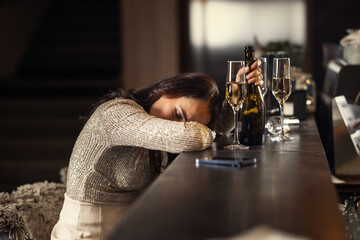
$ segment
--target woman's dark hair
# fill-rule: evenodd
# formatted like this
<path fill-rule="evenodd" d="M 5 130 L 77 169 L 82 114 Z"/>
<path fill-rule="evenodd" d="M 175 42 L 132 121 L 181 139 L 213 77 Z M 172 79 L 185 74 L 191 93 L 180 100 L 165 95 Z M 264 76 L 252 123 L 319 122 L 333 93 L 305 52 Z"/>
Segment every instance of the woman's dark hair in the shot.
<path fill-rule="evenodd" d="M 83 119 L 86 121 L 96 109 L 100 105 L 107 101 L 117 98 L 131 99 L 140 105 L 148 112 L 153 103 L 155 102 L 163 96 L 174 98 L 181 97 L 198 98 L 209 102 L 209 108 L 211 115 L 211 119 L 208 126 L 212 128 L 219 110 L 219 105 L 218 101 L 219 97 L 219 91 L 216 82 L 209 76 L 199 73 L 184 73 L 155 83 L 145 88 L 126 90 L 119 88 L 106 94 L 96 103 L 92 107 L 89 115 Z"/>

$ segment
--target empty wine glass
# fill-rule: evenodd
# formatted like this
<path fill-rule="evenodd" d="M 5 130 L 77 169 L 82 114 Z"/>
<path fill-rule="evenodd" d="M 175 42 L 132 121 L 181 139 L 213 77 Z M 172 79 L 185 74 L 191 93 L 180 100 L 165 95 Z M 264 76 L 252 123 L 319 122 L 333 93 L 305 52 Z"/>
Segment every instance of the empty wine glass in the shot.
<path fill-rule="evenodd" d="M 234 139 L 232 144 L 224 147 L 226 149 L 232 149 L 230 150 L 239 149 L 247 149 L 250 147 L 240 144 L 238 136 L 238 116 L 239 110 L 245 99 L 246 95 L 246 89 L 245 66 L 245 61 L 228 61 L 227 64 L 226 87 L 226 99 L 232 108 L 234 115 L 234 121 L 235 125 L 234 134 Z"/>
<path fill-rule="evenodd" d="M 279 135 L 281 132 L 281 117 L 279 116 L 271 116 L 267 121 L 265 125 L 265 127 L 271 135 Z M 300 122 L 300 120 L 299 119 L 295 117 L 290 117 L 292 118 L 284 118 L 284 128 L 285 134 L 289 132 L 292 129 L 290 128 L 295 128 L 299 126 Z"/>
<path fill-rule="evenodd" d="M 290 95 L 292 90 L 291 82 L 290 67 L 290 58 L 274 58 L 273 65 L 272 92 L 274 96 L 279 103 L 280 108 L 281 126 L 281 131 L 279 135 L 270 139 L 273 141 L 290 141 L 294 140 L 285 133 L 284 126 L 284 104 Z"/>
<path fill-rule="evenodd" d="M 270 134 L 275 135 L 279 135 L 281 132 L 281 117 L 279 116 L 273 116 L 269 118 L 265 125 L 265 127 L 268 131 Z M 286 134 L 290 129 L 289 125 L 284 122 L 284 130 Z"/>

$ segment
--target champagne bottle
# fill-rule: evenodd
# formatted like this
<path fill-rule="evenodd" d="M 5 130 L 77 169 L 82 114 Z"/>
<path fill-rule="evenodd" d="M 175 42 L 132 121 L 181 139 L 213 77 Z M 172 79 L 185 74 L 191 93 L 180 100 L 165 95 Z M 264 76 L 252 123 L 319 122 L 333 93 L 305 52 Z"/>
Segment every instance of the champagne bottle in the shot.
<path fill-rule="evenodd" d="M 246 83 L 247 89 L 247 95 L 243 104 L 240 120 L 241 123 L 239 127 L 240 133 L 240 143 L 247 145 L 260 145 L 264 143 L 265 121 L 265 103 L 263 97 L 261 93 L 260 87 L 253 84 Z M 251 73 L 251 66 L 255 60 L 255 48 L 252 46 L 246 46 L 245 49 L 245 60 L 246 66 L 248 66 Z"/>

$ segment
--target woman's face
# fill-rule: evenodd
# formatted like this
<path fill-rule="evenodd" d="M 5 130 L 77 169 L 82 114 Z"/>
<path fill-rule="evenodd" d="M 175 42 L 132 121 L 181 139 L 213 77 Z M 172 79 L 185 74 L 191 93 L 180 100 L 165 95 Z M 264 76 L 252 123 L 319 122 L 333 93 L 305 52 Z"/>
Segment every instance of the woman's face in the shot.
<path fill-rule="evenodd" d="M 209 109 L 208 102 L 204 100 L 197 98 L 179 97 L 181 98 L 171 98 L 163 96 L 153 104 L 150 108 L 149 113 L 154 116 L 165 119 L 169 120 L 178 121 L 194 121 L 206 125 L 211 121 L 211 115 Z"/>

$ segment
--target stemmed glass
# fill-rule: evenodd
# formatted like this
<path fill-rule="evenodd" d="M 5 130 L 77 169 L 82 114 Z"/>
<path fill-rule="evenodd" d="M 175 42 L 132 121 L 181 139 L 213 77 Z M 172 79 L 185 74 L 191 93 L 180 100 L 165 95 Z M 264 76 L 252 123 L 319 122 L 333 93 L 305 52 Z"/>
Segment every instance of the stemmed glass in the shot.
<path fill-rule="evenodd" d="M 226 99 L 232 108 L 234 115 L 234 121 L 235 125 L 234 134 L 234 139 L 232 144 L 224 147 L 226 149 L 234 150 L 237 149 L 247 149 L 250 147 L 240 144 L 238 136 L 238 120 L 239 110 L 245 99 L 247 90 L 246 89 L 245 66 L 245 61 L 228 61 L 227 64 L 226 87 Z"/>
<path fill-rule="evenodd" d="M 295 138 L 290 137 L 285 134 L 284 125 L 284 111 L 283 113 L 284 104 L 290 95 L 292 90 L 291 82 L 290 67 L 290 58 L 274 58 L 273 65 L 272 92 L 274 96 L 279 103 L 280 108 L 281 126 L 281 131 L 279 135 L 270 139 L 273 141 L 291 141 Z"/>
<path fill-rule="evenodd" d="M 260 68 L 262 72 L 261 72 L 263 76 L 263 80 L 264 82 L 260 89 L 261 89 L 261 91 L 264 99 L 267 93 L 268 89 L 267 70 L 267 59 L 264 57 L 260 57 L 262 58 L 259 58 L 261 62 Z"/>

